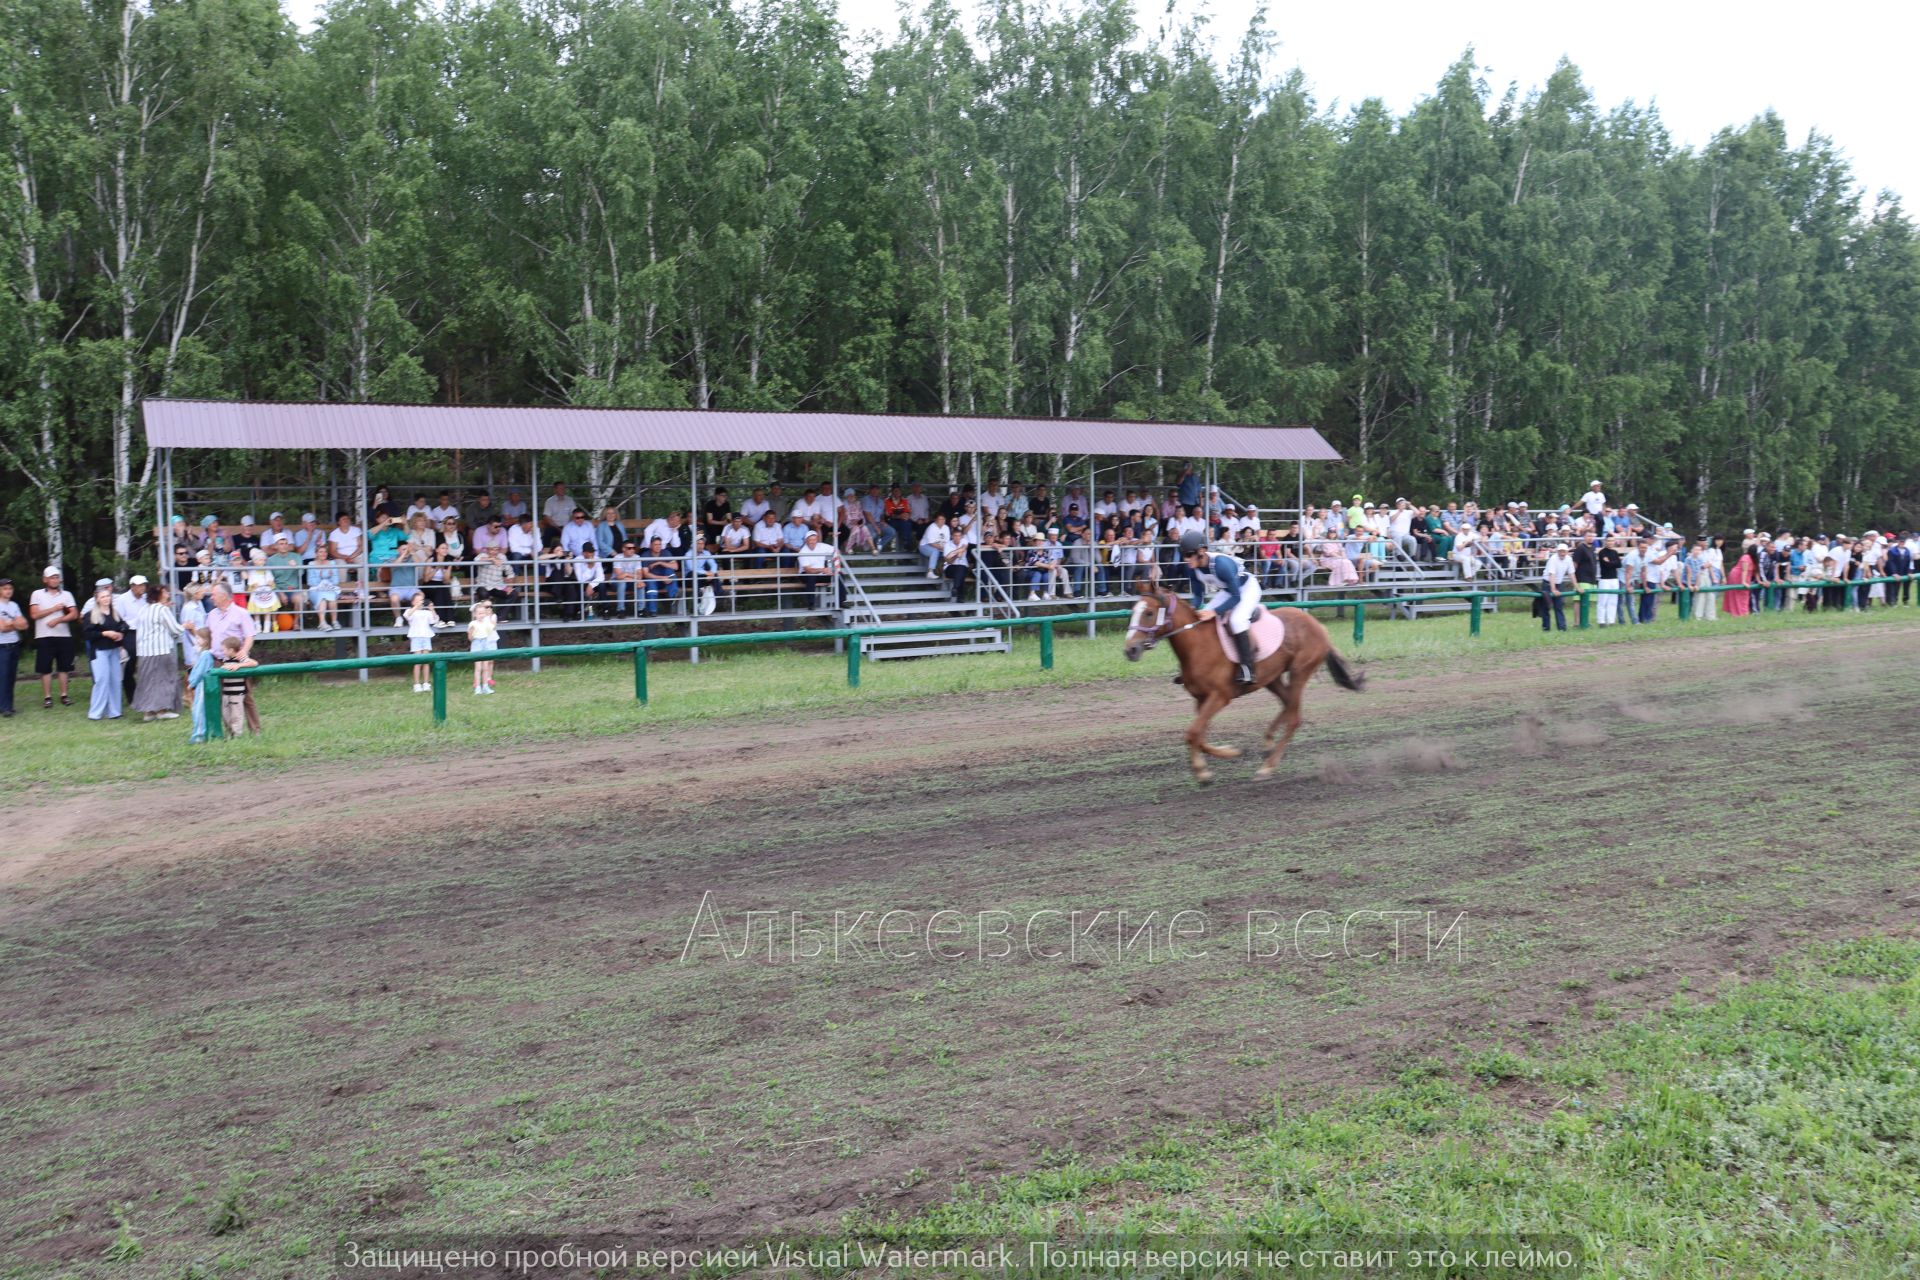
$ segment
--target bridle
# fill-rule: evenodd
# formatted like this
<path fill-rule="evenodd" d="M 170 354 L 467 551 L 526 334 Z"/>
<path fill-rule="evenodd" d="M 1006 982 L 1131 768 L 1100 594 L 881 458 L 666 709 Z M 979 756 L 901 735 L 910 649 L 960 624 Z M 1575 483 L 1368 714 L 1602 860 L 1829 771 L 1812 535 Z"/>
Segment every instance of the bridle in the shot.
<path fill-rule="evenodd" d="M 1137 634 L 1147 637 L 1141 646 L 1142 653 L 1151 650 L 1160 640 L 1169 638 L 1202 625 L 1202 620 L 1196 617 L 1193 621 L 1168 629 L 1168 621 L 1172 613 L 1171 597 L 1163 592 L 1155 595 L 1158 605 L 1152 625 L 1145 625 L 1142 621 L 1145 612 L 1151 604 L 1144 596 L 1135 605 L 1127 632 L 1128 640 Z"/>

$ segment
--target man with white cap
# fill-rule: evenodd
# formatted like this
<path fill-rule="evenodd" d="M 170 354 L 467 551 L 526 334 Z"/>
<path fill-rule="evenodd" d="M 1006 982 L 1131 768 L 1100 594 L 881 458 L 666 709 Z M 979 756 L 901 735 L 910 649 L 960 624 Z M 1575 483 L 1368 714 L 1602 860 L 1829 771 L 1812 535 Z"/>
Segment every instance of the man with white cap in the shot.
<path fill-rule="evenodd" d="M 135 575 L 129 579 L 127 592 L 115 594 L 113 601 L 116 614 L 132 628 L 137 628 L 148 606 L 149 582 L 145 575 Z M 133 699 L 135 670 L 137 663 L 137 635 L 130 628 L 121 644 L 122 651 L 123 702 L 130 703 Z M 112 579 L 104 579 L 110 586 Z"/>
<path fill-rule="evenodd" d="M 43 568 L 43 586 L 30 596 L 28 618 L 33 622 L 36 653 L 35 669 L 41 680 L 43 691 L 43 708 L 51 708 L 53 675 L 58 673 L 61 705 L 70 707 L 69 685 L 75 650 L 71 626 L 78 618 L 78 608 L 74 596 L 64 589 L 61 571 L 55 564 Z"/>
<path fill-rule="evenodd" d="M 1607 501 L 1601 481 L 1596 479 L 1590 483 L 1589 491 L 1577 500 L 1590 517 L 1597 521 L 1606 509 Z"/>
<path fill-rule="evenodd" d="M 238 530 L 232 536 L 229 541 L 229 550 L 242 552 L 243 557 L 250 558 L 251 551 L 260 545 L 259 531 L 254 527 L 252 514 L 245 514 L 241 518 Z"/>
<path fill-rule="evenodd" d="M 1568 543 L 1561 542 L 1554 545 L 1543 566 L 1540 613 L 1543 631 L 1559 630 L 1563 632 L 1567 630 L 1564 608 L 1565 596 L 1572 588 L 1575 569 Z"/>
<path fill-rule="evenodd" d="M 319 547 L 325 540 L 326 532 L 318 527 L 316 513 L 306 512 L 300 517 L 300 525 L 291 531 L 291 546 L 303 565 L 310 564 L 315 557 Z"/>

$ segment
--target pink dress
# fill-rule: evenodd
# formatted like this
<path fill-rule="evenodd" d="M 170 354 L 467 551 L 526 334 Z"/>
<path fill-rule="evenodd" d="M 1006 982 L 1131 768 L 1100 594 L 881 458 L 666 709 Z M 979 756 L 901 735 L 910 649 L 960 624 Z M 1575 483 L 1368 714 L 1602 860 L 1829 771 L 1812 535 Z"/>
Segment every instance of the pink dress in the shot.
<path fill-rule="evenodd" d="M 1750 607 L 1750 596 L 1746 590 L 1722 592 L 1723 611 L 1730 616 L 1748 616 Z M 1753 582 L 1755 570 L 1752 558 L 1743 553 L 1734 567 L 1727 575 L 1728 585 L 1744 586 Z"/>
<path fill-rule="evenodd" d="M 1359 582 L 1359 576 L 1354 566 L 1344 553 L 1344 549 L 1337 543 L 1330 542 L 1322 544 L 1320 565 L 1328 574 L 1328 586 L 1341 586 Z"/>

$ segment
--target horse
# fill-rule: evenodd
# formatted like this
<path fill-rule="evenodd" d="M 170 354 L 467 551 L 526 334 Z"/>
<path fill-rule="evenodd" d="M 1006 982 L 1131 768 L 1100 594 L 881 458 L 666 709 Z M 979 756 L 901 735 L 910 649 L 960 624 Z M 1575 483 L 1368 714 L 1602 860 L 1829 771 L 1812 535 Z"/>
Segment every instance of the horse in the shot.
<path fill-rule="evenodd" d="M 1207 729 L 1216 715 L 1235 699 L 1260 688 L 1270 689 L 1283 705 L 1264 735 L 1265 756 L 1254 777 L 1270 778 L 1302 721 L 1301 709 L 1305 684 L 1323 664 L 1338 686 L 1357 693 L 1364 689 L 1364 677 L 1336 652 L 1323 625 L 1304 610 L 1290 607 L 1274 611 L 1286 627 L 1283 646 L 1257 663 L 1252 683 L 1237 682 L 1237 661 L 1227 656 L 1212 628 L 1180 595 L 1164 587 L 1155 576 L 1140 582 L 1123 650 L 1128 661 L 1136 661 L 1164 638 L 1181 665 L 1179 681 L 1197 703 L 1197 716 L 1184 734 L 1195 782 L 1205 786 L 1215 777 L 1206 758 L 1235 759 L 1242 754 L 1239 748 L 1215 745 L 1206 740 Z"/>

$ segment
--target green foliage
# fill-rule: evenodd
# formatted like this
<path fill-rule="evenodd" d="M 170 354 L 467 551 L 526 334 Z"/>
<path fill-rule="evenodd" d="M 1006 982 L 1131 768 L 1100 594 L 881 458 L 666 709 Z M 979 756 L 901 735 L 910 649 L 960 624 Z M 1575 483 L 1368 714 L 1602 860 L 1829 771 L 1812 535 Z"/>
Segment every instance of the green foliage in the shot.
<path fill-rule="evenodd" d="M 0 207 L 0 558 L 70 557 L 82 578 L 142 552 L 152 486 L 135 410 L 142 395 L 1047 414 L 1315 424 L 1347 458 L 1316 470 L 1316 489 L 1564 502 L 1597 475 L 1650 510 L 1689 524 L 1896 520 L 1915 495 L 1920 396 L 1920 243 L 1896 199 L 1863 200 L 1835 143 L 1814 135 L 1796 146 L 1771 114 L 1724 130 L 1696 152 L 1674 148 L 1653 109 L 1600 107 L 1567 62 L 1532 93 L 1490 91 L 1466 52 L 1404 118 L 1371 100 L 1335 113 L 1281 65 L 1264 19 L 1217 47 L 1196 16 L 1144 36 L 1120 0 L 1057 8 L 996 4 L 972 34 L 950 0 L 932 0 L 870 49 L 854 51 L 824 0 L 713 7 L 679 0 L 420 6 L 409 0 L 342 0 L 297 34 L 269 0 L 170 0 L 134 9 L 61 0 L 0 0 L 0 147 L 10 168 Z M 585 486 L 591 506 L 681 464 L 611 453 L 548 459 L 547 473 Z M 267 457 L 197 460 L 204 483 L 345 473 L 344 460 Z M 795 459 L 710 457 L 716 480 L 796 471 Z M 1268 498 L 1291 480 L 1249 463 L 1225 472 L 1229 490 Z M 1014 457 L 987 466 L 1054 480 L 1054 457 Z M 399 457 L 394 478 L 439 477 L 443 459 Z"/>

